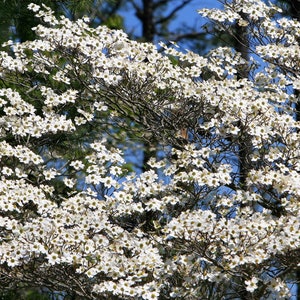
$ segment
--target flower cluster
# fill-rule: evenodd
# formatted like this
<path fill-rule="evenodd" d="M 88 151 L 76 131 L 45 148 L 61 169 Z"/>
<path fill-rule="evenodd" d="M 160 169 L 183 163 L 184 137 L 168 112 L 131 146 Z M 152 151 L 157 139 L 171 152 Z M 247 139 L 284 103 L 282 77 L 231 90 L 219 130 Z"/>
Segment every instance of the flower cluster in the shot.
<path fill-rule="evenodd" d="M 290 295 L 287 280 L 299 266 L 300 229 L 299 184 L 300 131 L 294 109 L 296 98 L 289 88 L 299 89 L 299 23 L 285 18 L 272 18 L 278 9 L 261 1 L 244 0 L 225 5 L 224 10 L 203 10 L 199 12 L 226 28 L 235 21 L 242 27 L 249 23 L 249 34 L 252 38 L 254 51 L 259 58 L 244 59 L 241 54 L 227 47 L 214 49 L 205 57 L 161 44 L 160 51 L 154 45 L 129 40 L 125 33 L 104 27 L 89 28 L 87 18 L 73 22 L 63 17 L 57 19 L 49 8 L 33 4 L 28 6 L 44 23 L 35 28 L 38 39 L 18 44 L 7 43 L 14 55 L 0 52 L 0 188 L 0 286 L 9 281 L 29 286 L 38 279 L 40 285 L 65 294 L 71 292 L 87 299 L 103 298 L 130 299 L 159 299 L 164 297 L 197 299 L 240 298 L 263 299 L 269 297 L 284 299 Z M 158 155 L 153 155 L 139 173 L 125 160 L 139 145 L 150 143 Z M 252 71 L 248 79 L 237 76 L 242 66 Z"/>

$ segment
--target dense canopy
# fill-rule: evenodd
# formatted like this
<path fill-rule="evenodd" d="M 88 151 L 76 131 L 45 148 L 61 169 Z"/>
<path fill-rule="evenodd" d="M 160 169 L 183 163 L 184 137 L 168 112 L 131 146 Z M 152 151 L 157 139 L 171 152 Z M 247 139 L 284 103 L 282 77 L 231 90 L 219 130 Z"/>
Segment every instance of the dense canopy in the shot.
<path fill-rule="evenodd" d="M 6 42 L 6 50 L 0 53 L 0 174 L 0 286 L 9 289 L 16 287 L 43 287 L 63 294 L 74 293 L 83 299 L 284 299 L 291 295 L 296 273 L 299 269 L 300 223 L 300 137 L 296 106 L 299 87 L 300 22 L 278 16 L 279 9 L 258 0 L 243 0 L 225 3 L 224 10 L 200 10 L 200 14 L 208 17 L 226 32 L 234 23 L 246 28 L 251 44 L 249 61 L 229 46 L 216 48 L 205 57 L 176 47 L 131 41 L 123 31 L 105 27 L 89 28 L 87 17 L 74 22 L 64 17 L 56 18 L 50 8 L 33 4 L 28 6 L 41 20 L 35 30 L 38 39 L 20 43 Z M 126 159 L 148 140 L 156 150 L 142 172 L 135 171 Z M 248 76 L 240 76 L 246 69 Z"/>

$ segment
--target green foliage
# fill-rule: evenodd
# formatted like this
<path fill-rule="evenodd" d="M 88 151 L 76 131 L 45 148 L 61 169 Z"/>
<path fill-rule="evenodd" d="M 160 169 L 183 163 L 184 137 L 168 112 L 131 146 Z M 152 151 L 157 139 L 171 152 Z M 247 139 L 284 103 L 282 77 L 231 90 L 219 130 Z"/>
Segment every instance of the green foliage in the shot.
<path fill-rule="evenodd" d="M 24 0 L 20 1 L 16 0 L 11 1 L 5 0 L 0 0 L 0 29 L 1 33 L 0 40 L 0 45 L 8 40 L 21 41 L 31 40 L 35 39 L 35 34 L 32 28 L 36 26 L 38 23 L 37 19 L 33 16 L 32 12 L 27 9 L 28 5 L 33 2 L 39 5 L 43 4 L 49 7 L 54 11 L 56 15 L 61 15 L 63 14 L 71 19 L 75 20 L 84 16 L 89 16 L 91 19 L 93 27 L 100 24 L 104 24 L 113 29 L 124 29 L 124 23 L 123 18 L 115 12 L 119 7 L 122 1 L 110 0 L 106 1 L 100 0 L 95 1 L 93 0 L 83 0 L 79 1 L 75 0 L 68 1 L 36 0 L 35 1 L 29 0 Z"/>
<path fill-rule="evenodd" d="M 0 11 L 0 28 L 1 32 L 0 41 L 1 44 L 9 39 L 21 41 L 32 40 L 35 38 L 34 32 L 32 31 L 32 27 L 36 26 L 38 23 L 36 18 L 34 18 L 33 13 L 28 10 L 27 6 L 34 1 L 30 0 L 24 0 L 20 1 L 16 0 L 10 1 L 5 0 L 1 0 L 0 3 L 1 10 Z M 50 7 L 55 11 L 59 12 L 59 6 L 58 2 L 49 0 L 36 0 L 35 3 L 39 5 L 44 4 Z"/>
<path fill-rule="evenodd" d="M 112 29 L 124 29 L 124 20 L 122 16 L 118 15 L 113 15 L 109 17 L 103 24 Z"/>
<path fill-rule="evenodd" d="M 31 289 L 29 290 L 12 290 L 8 292 L 5 292 L 1 293 L 0 291 L 0 300 L 45 300 L 56 299 L 52 297 L 51 297 L 44 293 L 39 292 L 38 290 Z"/>

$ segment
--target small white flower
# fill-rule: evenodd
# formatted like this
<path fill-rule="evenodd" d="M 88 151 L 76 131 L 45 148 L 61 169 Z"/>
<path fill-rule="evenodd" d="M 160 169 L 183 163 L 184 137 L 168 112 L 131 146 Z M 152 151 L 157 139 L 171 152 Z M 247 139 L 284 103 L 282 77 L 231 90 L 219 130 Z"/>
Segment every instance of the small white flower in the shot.
<path fill-rule="evenodd" d="M 252 277 L 251 280 L 249 280 L 245 281 L 246 286 L 246 290 L 252 293 L 253 292 L 257 289 L 258 278 L 254 277 Z"/>
<path fill-rule="evenodd" d="M 76 183 L 77 182 L 73 179 L 68 178 L 64 178 L 64 180 L 63 180 L 66 186 L 70 188 L 73 188 Z"/>
<path fill-rule="evenodd" d="M 34 11 L 32 12 L 36 12 L 39 11 L 40 7 L 39 5 L 32 3 L 31 2 L 28 6 L 28 9 Z"/>
<path fill-rule="evenodd" d="M 74 169 L 78 171 L 83 169 L 84 168 L 84 164 L 80 161 L 78 160 L 74 160 L 76 161 L 72 161 L 70 164 L 70 166 L 74 167 Z"/>

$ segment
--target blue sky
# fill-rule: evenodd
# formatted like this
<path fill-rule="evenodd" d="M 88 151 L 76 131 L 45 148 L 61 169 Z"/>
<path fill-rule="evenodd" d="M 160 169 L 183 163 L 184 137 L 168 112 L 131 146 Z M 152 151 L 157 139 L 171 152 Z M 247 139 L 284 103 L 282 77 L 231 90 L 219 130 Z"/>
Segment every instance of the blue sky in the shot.
<path fill-rule="evenodd" d="M 177 18 L 171 24 L 171 28 L 177 28 L 183 23 L 187 23 L 185 24 L 198 28 L 201 32 L 201 26 L 205 25 L 206 20 L 200 16 L 197 12 L 198 9 L 205 8 L 220 8 L 221 4 L 216 0 L 194 0 L 189 4 L 185 8 L 180 10 L 177 14 Z M 133 31 L 137 35 L 141 35 L 141 30 L 140 23 L 133 11 L 129 3 L 127 10 L 123 11 L 122 15 L 124 16 L 125 21 L 125 25 L 128 31 L 128 32 Z M 179 4 L 182 0 L 171 0 L 170 3 L 174 3 L 174 6 Z"/>

